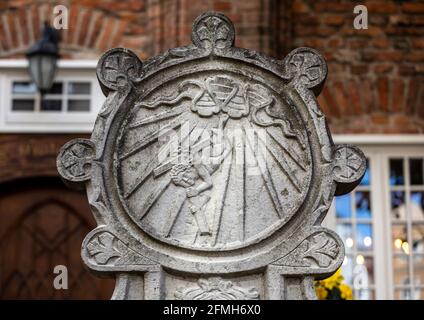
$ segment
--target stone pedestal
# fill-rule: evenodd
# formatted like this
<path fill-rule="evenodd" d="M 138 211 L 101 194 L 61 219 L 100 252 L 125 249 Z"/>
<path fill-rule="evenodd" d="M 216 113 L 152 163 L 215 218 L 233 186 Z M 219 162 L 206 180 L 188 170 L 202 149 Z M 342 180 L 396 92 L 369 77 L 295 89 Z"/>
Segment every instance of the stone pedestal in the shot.
<path fill-rule="evenodd" d="M 173 49 L 143 62 L 131 51 L 120 48 L 108 50 L 100 59 L 97 69 L 99 82 L 107 98 L 98 116 L 91 138 L 72 140 L 63 147 L 58 157 L 58 170 L 66 182 L 75 187 L 85 188 L 98 227 L 88 234 L 82 246 L 82 259 L 93 272 L 116 277 L 116 288 L 112 299 L 315 299 L 313 280 L 331 275 L 343 263 L 344 246 L 337 234 L 320 226 L 334 196 L 348 193 L 360 182 L 366 167 L 364 155 L 358 148 L 347 145 L 334 146 L 323 114 L 316 100 L 327 75 L 326 62 L 318 52 L 309 48 L 295 48 L 284 60 L 276 60 L 253 51 L 234 47 L 235 30 L 228 18 L 218 13 L 208 12 L 197 18 L 193 25 L 191 45 Z"/>

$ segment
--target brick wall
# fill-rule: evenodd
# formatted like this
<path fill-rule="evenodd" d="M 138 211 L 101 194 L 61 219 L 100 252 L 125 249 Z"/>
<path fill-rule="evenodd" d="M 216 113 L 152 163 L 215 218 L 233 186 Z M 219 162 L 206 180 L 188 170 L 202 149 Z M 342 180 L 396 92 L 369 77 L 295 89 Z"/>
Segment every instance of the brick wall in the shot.
<path fill-rule="evenodd" d="M 424 1 L 329 1 L 295 0 L 292 7 L 293 11 L 293 46 L 305 45 L 317 48 L 324 54 L 329 64 L 329 77 L 325 89 L 318 99 L 330 121 L 331 128 L 337 133 L 423 133 L 424 126 Z M 367 6 L 369 15 L 369 28 L 365 30 L 356 30 L 352 28 L 354 16 L 353 7 L 359 3 Z"/>
<path fill-rule="evenodd" d="M 53 5 L 63 4 L 70 8 L 69 29 L 62 32 L 61 54 L 65 58 L 98 58 L 107 48 L 120 46 L 132 49 L 144 59 L 169 48 L 189 43 L 191 24 L 197 15 L 208 10 L 222 11 L 233 20 L 237 31 L 237 45 L 264 52 L 280 59 L 291 49 L 298 46 L 310 46 L 322 51 L 329 64 L 329 76 L 326 86 L 319 99 L 334 132 L 341 133 L 424 133 L 424 1 L 379 0 L 361 1 L 329 0 L 290 0 L 286 1 L 270 0 L 66 0 L 61 1 L 31 0 L 1 0 L 0 5 L 0 58 L 12 58 L 21 57 L 30 44 L 39 37 L 41 21 L 50 20 Z M 356 4 L 365 4 L 369 12 L 369 30 L 356 30 L 351 26 L 354 18 L 353 9 Z"/>

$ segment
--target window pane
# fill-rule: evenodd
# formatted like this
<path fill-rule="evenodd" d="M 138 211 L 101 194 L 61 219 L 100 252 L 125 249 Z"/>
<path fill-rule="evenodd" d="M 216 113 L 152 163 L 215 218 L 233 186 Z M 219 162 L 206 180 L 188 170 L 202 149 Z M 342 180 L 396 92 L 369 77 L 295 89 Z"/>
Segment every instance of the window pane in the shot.
<path fill-rule="evenodd" d="M 41 103 L 41 111 L 61 111 L 62 107 L 62 101 L 60 100 L 49 100 L 43 99 Z"/>
<path fill-rule="evenodd" d="M 348 255 L 346 255 L 343 262 L 342 267 L 342 274 L 344 278 L 346 284 L 350 285 L 351 287 L 353 284 L 353 261 L 352 256 Z"/>
<path fill-rule="evenodd" d="M 336 216 L 339 218 L 350 218 L 351 216 L 351 197 L 350 193 L 345 195 L 341 196 L 335 198 L 336 204 Z"/>
<path fill-rule="evenodd" d="M 367 158 L 366 162 L 367 168 L 363 178 L 361 181 L 360 185 L 369 186 L 370 184 L 370 170 L 369 161 Z"/>
<path fill-rule="evenodd" d="M 61 82 L 57 82 L 53 84 L 52 87 L 46 94 L 62 94 L 63 90 L 63 88 L 62 90 L 63 84 Z"/>
<path fill-rule="evenodd" d="M 424 224 L 415 224 L 413 225 L 412 226 L 412 241 L 413 241 L 412 245 L 412 249 L 413 253 L 424 253 Z"/>
<path fill-rule="evenodd" d="M 373 241 L 372 228 L 371 224 L 357 224 L 357 229 L 356 227 L 357 234 L 356 238 L 357 240 L 357 250 L 362 251 L 369 251 L 373 249 Z"/>
<path fill-rule="evenodd" d="M 68 111 L 79 112 L 85 112 L 90 110 L 90 100 L 68 100 Z"/>
<path fill-rule="evenodd" d="M 374 290 L 356 290 L 354 293 L 354 299 L 357 300 L 374 300 L 375 298 Z"/>
<path fill-rule="evenodd" d="M 410 202 L 411 217 L 413 221 L 424 221 L 424 194 L 423 190 L 418 192 L 413 192 L 411 193 Z"/>
<path fill-rule="evenodd" d="M 415 293 L 415 300 L 424 300 L 424 288 L 416 288 Z"/>
<path fill-rule="evenodd" d="M 15 111 L 33 111 L 34 109 L 34 100 L 32 99 L 13 99 L 12 104 L 12 110 Z"/>
<path fill-rule="evenodd" d="M 13 86 L 12 91 L 14 94 L 35 94 L 37 90 L 35 84 L 30 82 L 13 82 Z"/>
<path fill-rule="evenodd" d="M 391 194 L 391 205 L 392 209 L 391 212 L 392 220 L 406 220 L 406 216 L 405 197 L 405 193 L 402 191 L 392 191 Z"/>
<path fill-rule="evenodd" d="M 407 243 L 407 230 L 406 225 L 393 225 L 392 228 L 392 249 L 394 253 L 406 253 L 409 249 L 409 247 Z"/>
<path fill-rule="evenodd" d="M 336 231 L 343 241 L 345 245 L 346 252 L 351 252 L 353 247 L 354 242 L 352 232 L 352 226 L 351 224 L 347 224 L 343 223 L 345 224 L 338 224 L 336 227 Z"/>
<path fill-rule="evenodd" d="M 90 94 L 90 91 L 91 83 L 87 82 L 72 82 L 68 83 L 68 93 L 71 94 Z"/>
<path fill-rule="evenodd" d="M 355 289 L 369 289 L 369 286 L 374 283 L 374 262 L 372 257 L 364 256 L 360 254 L 356 256 L 355 263 L 356 264 L 353 271 L 353 285 Z"/>
<path fill-rule="evenodd" d="M 357 192 L 355 193 L 356 207 L 356 214 L 357 218 L 370 219 L 371 215 L 370 192 L 366 191 L 367 192 Z"/>
<path fill-rule="evenodd" d="M 424 184 L 423 179 L 423 159 L 409 159 L 409 167 L 410 181 L 411 185 L 422 185 Z"/>
<path fill-rule="evenodd" d="M 390 159 L 390 185 L 403 185 L 404 183 L 403 164 L 403 159 Z"/>
<path fill-rule="evenodd" d="M 402 289 L 397 289 L 395 290 L 395 294 L 394 299 L 399 300 L 410 300 L 412 299 L 411 290 L 412 289 L 406 288 Z"/>
<path fill-rule="evenodd" d="M 414 266 L 414 285 L 417 286 L 424 286 L 424 255 L 420 254 L 416 254 L 413 258 Z"/>
<path fill-rule="evenodd" d="M 397 255 L 393 257 L 393 269 L 394 283 L 397 285 L 408 285 L 409 283 L 409 275 L 408 260 L 408 256 L 406 255 Z"/>

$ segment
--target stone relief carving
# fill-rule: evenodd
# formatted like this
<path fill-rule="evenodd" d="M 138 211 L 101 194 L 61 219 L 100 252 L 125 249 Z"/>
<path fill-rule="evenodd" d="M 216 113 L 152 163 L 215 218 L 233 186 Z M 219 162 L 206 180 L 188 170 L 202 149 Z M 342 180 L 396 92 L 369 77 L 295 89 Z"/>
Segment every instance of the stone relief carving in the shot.
<path fill-rule="evenodd" d="M 215 48 L 221 49 L 230 47 L 234 44 L 235 34 L 234 28 L 232 24 L 227 17 L 221 14 L 217 14 L 211 15 L 206 13 L 202 15 L 197 18 L 193 25 L 192 41 L 196 46 L 210 50 L 210 49 Z"/>
<path fill-rule="evenodd" d="M 143 62 L 131 51 L 121 48 L 110 49 L 100 58 L 96 72 L 106 99 L 97 119 L 90 139 L 77 139 L 65 145 L 58 156 L 58 170 L 64 180 L 72 186 L 85 188 L 98 227 L 89 234 L 83 244 L 82 257 L 88 267 L 97 272 L 116 273 L 117 281 L 114 297 L 125 298 L 137 297 L 158 299 L 174 295 L 181 299 L 254 299 L 259 298 L 276 299 L 313 297 L 311 279 L 333 273 L 343 263 L 344 247 L 337 234 L 319 226 L 329 208 L 334 196 L 350 192 L 360 181 L 365 173 L 366 161 L 362 151 L 350 145 L 334 146 L 325 118 L 316 99 L 326 79 L 327 67 L 324 59 L 316 50 L 309 48 L 296 48 L 282 60 L 273 59 L 252 50 L 234 47 L 235 30 L 230 20 L 220 13 L 207 12 L 196 19 L 193 25 L 191 45 L 173 49 Z M 260 298 L 257 290 L 236 285 L 240 276 L 255 277 L 255 287 L 265 289 Z M 173 271 L 190 279 L 188 288 L 179 290 L 172 276 Z M 298 286 L 299 293 L 289 294 L 283 289 L 285 278 L 290 278 L 290 288 Z M 193 280 L 201 278 L 196 285 L 191 287 Z"/>
<path fill-rule="evenodd" d="M 284 118 L 283 113 L 294 113 L 288 103 L 288 98 L 276 96 L 263 85 L 240 78 L 219 75 L 208 77 L 203 81 L 196 79 L 187 80 L 175 85 L 176 91 L 168 95 L 159 94 L 151 99 L 144 99 L 136 104 L 132 119 L 127 124 L 129 130 L 120 137 L 122 149 L 118 154 L 117 176 L 121 176 L 120 192 L 130 216 L 151 235 L 181 245 L 200 248 L 240 246 L 271 227 L 277 228 L 279 223 L 289 218 L 301 203 L 307 191 L 306 186 L 311 179 L 312 171 L 309 151 L 305 150 L 308 143 L 305 131 L 301 127 L 297 117 L 291 123 Z M 247 199 L 244 193 L 234 193 L 233 189 L 253 189 L 255 185 L 262 186 L 265 194 L 259 195 L 252 190 L 252 196 L 260 198 L 267 211 L 263 216 L 263 225 L 241 224 L 237 226 L 224 224 L 223 219 L 242 222 L 259 214 L 250 202 L 257 199 Z M 178 133 L 158 149 L 158 158 L 146 160 L 146 150 L 159 142 L 168 127 Z M 139 132 L 140 139 L 132 144 L 124 144 L 128 136 Z M 143 134 L 146 127 L 159 122 L 166 123 L 157 129 Z M 169 194 L 179 195 L 168 205 L 164 204 L 169 198 Z M 129 170 L 134 174 L 127 176 L 123 173 Z M 161 207 L 169 207 L 165 212 Z M 186 189 L 185 196 L 181 192 Z"/>
<path fill-rule="evenodd" d="M 132 249 L 126 244 L 111 233 L 107 231 L 101 231 L 97 233 L 87 241 L 85 246 L 88 257 L 94 260 L 97 264 L 102 265 L 122 266 L 125 265 L 152 265 L 154 262 L 144 257 Z"/>
<path fill-rule="evenodd" d="M 324 232 L 320 232 L 312 235 L 303 240 L 301 243 L 286 256 L 274 263 L 277 265 L 283 265 L 295 267 L 318 268 L 328 268 L 335 260 L 339 254 L 341 249 L 340 243 L 330 235 Z"/>
<path fill-rule="evenodd" d="M 85 139 L 76 139 L 69 142 L 63 146 L 58 156 L 57 165 L 58 171 L 65 181 L 74 182 L 81 182 L 89 180 L 91 167 L 95 154 L 95 148 L 92 141 Z"/>
<path fill-rule="evenodd" d="M 333 172 L 334 178 L 338 183 L 338 187 L 335 194 L 344 194 L 353 190 L 360 182 L 365 173 L 366 169 L 365 156 L 362 151 L 358 148 L 354 146 L 343 144 L 345 145 L 339 145 L 335 148 L 334 155 L 334 159 Z"/>
<path fill-rule="evenodd" d="M 234 284 L 233 282 L 225 280 L 221 278 L 215 278 L 203 279 L 203 278 L 198 280 L 197 285 L 192 287 L 179 289 L 175 293 L 175 298 L 178 300 L 259 300 L 259 294 L 256 288 L 243 288 Z"/>

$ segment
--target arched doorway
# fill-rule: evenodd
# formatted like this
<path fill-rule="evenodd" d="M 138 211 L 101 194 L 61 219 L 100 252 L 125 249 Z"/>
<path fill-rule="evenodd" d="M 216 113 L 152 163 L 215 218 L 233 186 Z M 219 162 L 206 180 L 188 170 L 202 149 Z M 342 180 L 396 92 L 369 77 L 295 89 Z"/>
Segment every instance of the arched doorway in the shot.
<path fill-rule="evenodd" d="M 5 299 L 110 299 L 113 289 L 114 281 L 110 279 L 98 279 L 84 267 L 80 255 L 81 244 L 84 237 L 95 225 L 85 195 L 69 189 L 58 178 L 48 177 L 22 179 L 0 184 L 0 298 Z M 58 290 L 53 287 L 53 282 L 56 275 L 52 271 L 56 265 L 65 265 L 68 270 L 68 290 Z"/>

